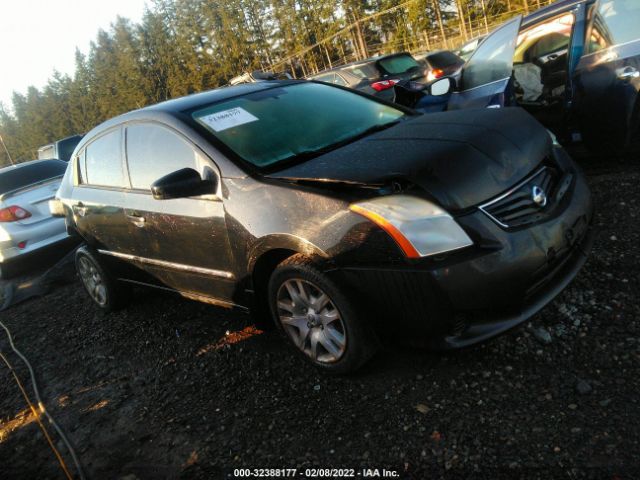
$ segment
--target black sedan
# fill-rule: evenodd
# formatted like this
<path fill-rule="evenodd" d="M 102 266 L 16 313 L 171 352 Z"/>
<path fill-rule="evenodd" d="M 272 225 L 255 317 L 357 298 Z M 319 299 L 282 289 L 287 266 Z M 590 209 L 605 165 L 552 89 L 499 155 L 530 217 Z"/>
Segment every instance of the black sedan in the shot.
<path fill-rule="evenodd" d="M 77 252 L 77 268 L 85 288 L 98 306 L 108 311 L 121 305 L 131 284 L 153 286 L 216 305 L 243 309 L 270 316 L 305 358 L 329 372 L 347 372 L 360 366 L 374 353 L 379 339 L 391 336 L 415 339 L 439 348 L 462 347 L 490 338 L 524 321 L 550 301 L 571 281 L 587 258 L 592 208 L 588 186 L 571 159 L 542 126 L 521 109 L 481 110 L 422 115 L 344 88 L 308 81 L 271 81 L 216 90 L 162 103 L 114 118 L 90 131 L 76 149 L 58 194 L 57 213 L 65 216 L 69 231 L 83 238 L 87 245 Z"/>

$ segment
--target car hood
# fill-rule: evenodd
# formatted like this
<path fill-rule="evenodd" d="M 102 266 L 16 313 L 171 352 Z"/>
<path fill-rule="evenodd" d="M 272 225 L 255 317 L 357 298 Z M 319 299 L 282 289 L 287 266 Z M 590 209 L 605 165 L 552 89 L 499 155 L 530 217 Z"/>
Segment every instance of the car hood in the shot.
<path fill-rule="evenodd" d="M 372 186 L 377 185 L 388 185 L 395 181 L 415 185 L 452 212 L 480 204 L 513 186 L 526 176 L 549 154 L 551 143 L 547 130 L 521 108 L 500 109 L 484 109 L 447 112 L 412 117 L 397 125 L 312 159 L 268 175 L 281 180 L 312 182 L 330 187 L 332 183 Z"/>

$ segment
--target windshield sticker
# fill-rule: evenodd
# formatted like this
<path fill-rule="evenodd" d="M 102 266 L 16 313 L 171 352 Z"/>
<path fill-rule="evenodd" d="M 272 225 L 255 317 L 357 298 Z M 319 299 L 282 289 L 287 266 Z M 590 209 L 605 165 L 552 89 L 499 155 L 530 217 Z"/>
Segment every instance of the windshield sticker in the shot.
<path fill-rule="evenodd" d="M 218 132 L 234 127 L 256 121 L 259 119 L 239 106 L 231 109 L 225 110 L 200 117 L 199 120 L 204 123 L 215 131 Z"/>

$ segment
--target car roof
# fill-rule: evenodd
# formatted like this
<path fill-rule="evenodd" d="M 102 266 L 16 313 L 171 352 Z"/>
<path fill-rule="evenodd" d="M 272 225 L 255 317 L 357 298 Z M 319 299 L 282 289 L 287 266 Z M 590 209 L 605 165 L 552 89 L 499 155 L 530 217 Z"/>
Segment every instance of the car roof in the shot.
<path fill-rule="evenodd" d="M 138 119 L 158 119 L 177 118 L 181 112 L 202 106 L 265 90 L 279 86 L 305 82 L 307 80 L 273 80 L 222 87 L 169 100 L 138 109 L 127 112 L 107 120 L 96 126 L 83 137 L 76 148 L 81 148 L 92 140 L 97 134 L 119 124 Z"/>
<path fill-rule="evenodd" d="M 561 11 L 565 9 L 569 9 L 581 3 L 587 2 L 589 0 L 560 0 L 547 6 L 541 8 L 523 18 L 522 23 L 523 25 L 527 25 L 545 17 L 558 11 Z"/>
<path fill-rule="evenodd" d="M 169 100 L 140 109 L 139 111 L 162 111 L 170 113 L 176 113 L 198 107 L 199 106 L 213 103 L 269 89 L 281 85 L 303 82 L 305 80 L 270 80 L 223 87 L 174 99 Z"/>
<path fill-rule="evenodd" d="M 190 129 L 184 122 L 184 112 L 233 98 L 282 86 L 307 83 L 307 80 L 275 80 L 243 84 L 233 86 L 227 86 L 166 101 L 139 109 L 130 111 L 102 122 L 86 134 L 75 148 L 74 154 L 84 148 L 95 139 L 113 128 L 129 122 L 142 121 L 155 121 L 179 130 L 185 128 Z M 236 166 L 236 172 L 229 175 L 235 175 L 238 171 Z"/>
<path fill-rule="evenodd" d="M 436 50 L 433 50 L 425 52 L 421 52 L 421 53 L 416 55 L 423 55 L 426 57 L 431 56 L 431 55 L 443 52 L 452 52 L 451 50 L 445 49 L 440 49 Z"/>

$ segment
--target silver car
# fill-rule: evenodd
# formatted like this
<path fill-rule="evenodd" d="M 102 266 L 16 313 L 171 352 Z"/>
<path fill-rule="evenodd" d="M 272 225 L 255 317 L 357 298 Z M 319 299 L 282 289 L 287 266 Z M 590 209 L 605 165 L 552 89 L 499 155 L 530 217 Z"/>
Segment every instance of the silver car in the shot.
<path fill-rule="evenodd" d="M 67 240 L 67 235 L 64 219 L 52 217 L 49 207 L 49 200 L 53 199 L 68 165 L 60 160 L 36 160 L 0 169 L 0 276 L 5 278 L 19 272 L 19 261 L 44 248 Z"/>

